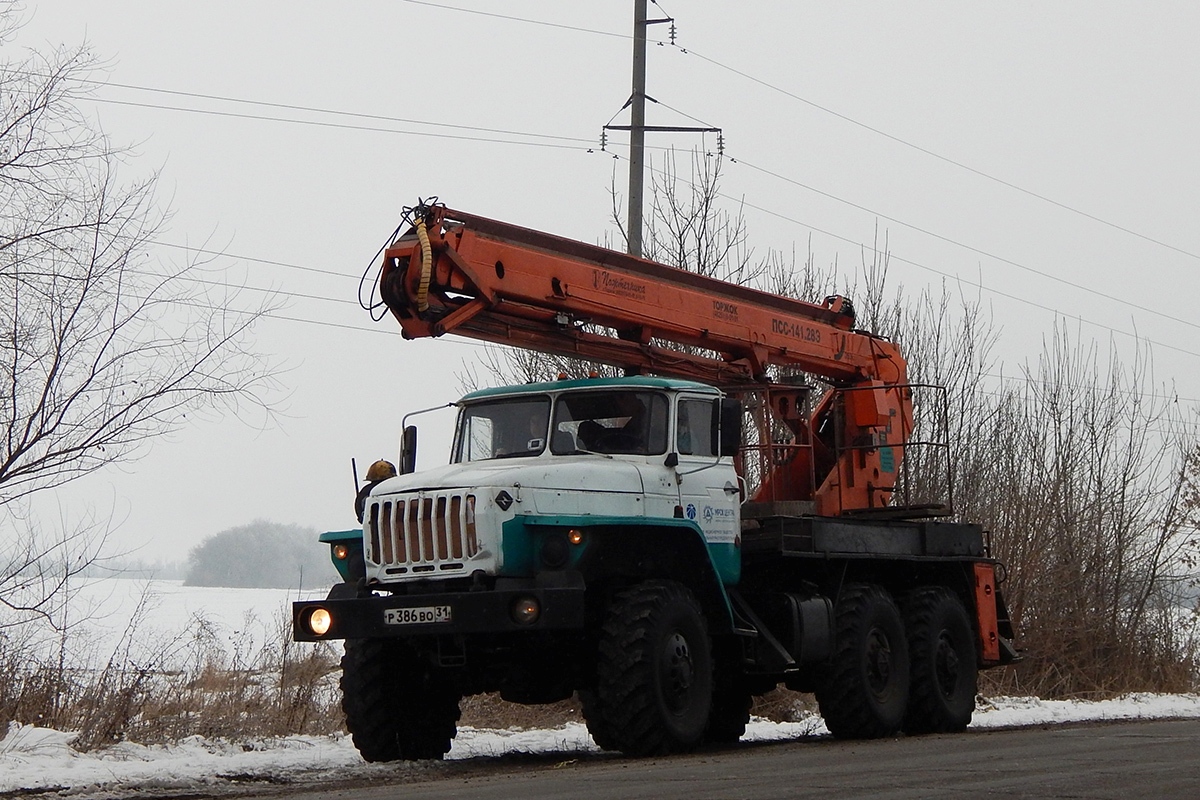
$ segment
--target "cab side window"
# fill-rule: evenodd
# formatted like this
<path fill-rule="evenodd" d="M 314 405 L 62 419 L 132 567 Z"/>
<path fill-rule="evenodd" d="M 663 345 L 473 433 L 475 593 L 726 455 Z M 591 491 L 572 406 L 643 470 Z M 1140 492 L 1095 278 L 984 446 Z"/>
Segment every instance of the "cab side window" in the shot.
<path fill-rule="evenodd" d="M 678 411 L 676 437 L 676 448 L 681 455 L 691 455 L 716 457 L 716 448 L 712 436 L 712 401 L 704 399 L 681 399 L 678 404 Z"/>

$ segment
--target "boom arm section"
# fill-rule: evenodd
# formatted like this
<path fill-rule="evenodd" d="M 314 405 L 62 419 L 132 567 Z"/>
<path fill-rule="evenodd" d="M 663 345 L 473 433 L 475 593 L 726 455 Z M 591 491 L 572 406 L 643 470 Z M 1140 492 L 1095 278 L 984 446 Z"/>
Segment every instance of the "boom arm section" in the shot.
<path fill-rule="evenodd" d="M 430 207 L 422 219 L 429 245 L 426 251 L 415 227 L 386 249 L 380 280 L 381 295 L 409 338 L 456 333 L 478 339 L 726 386 L 765 381 L 768 365 L 796 367 L 844 386 L 877 379 L 890 384 L 904 383 L 905 363 L 892 343 L 851 329 L 854 320 L 848 301 L 836 296 L 819 305 L 774 295 L 595 246 L 440 207 Z M 677 351 L 654 344 L 656 339 L 709 352 Z M 593 326 L 612 331 L 607 336 Z"/>
<path fill-rule="evenodd" d="M 451 332 L 481 340 L 616 365 L 635 371 L 699 380 L 728 389 L 757 386 L 765 395 L 758 442 L 774 442 L 780 425 L 792 433 L 786 456 L 770 450 L 762 459 L 755 500 L 813 501 L 818 513 L 833 515 L 888 506 L 904 446 L 912 430 L 912 402 L 904 360 L 893 342 L 853 329 L 854 314 L 848 300 L 832 296 L 819 305 L 771 294 L 598 247 L 439 206 L 419 207 L 415 225 L 386 249 L 379 279 L 380 294 L 408 338 L 438 336 Z M 836 387 L 819 402 L 811 419 L 802 414 L 803 392 L 786 387 L 773 388 L 768 376 L 771 366 L 800 370 L 820 377 Z"/>

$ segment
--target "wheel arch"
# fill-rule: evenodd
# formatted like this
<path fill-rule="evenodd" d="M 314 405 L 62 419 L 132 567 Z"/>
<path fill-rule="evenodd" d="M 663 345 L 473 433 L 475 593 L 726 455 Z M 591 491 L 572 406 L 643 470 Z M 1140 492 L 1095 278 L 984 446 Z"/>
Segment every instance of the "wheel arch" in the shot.
<path fill-rule="evenodd" d="M 587 545 L 573 566 L 581 573 L 589 589 L 595 587 L 611 593 L 627 586 L 647 580 L 659 579 L 675 581 L 685 586 L 694 593 L 704 613 L 712 634 L 729 633 L 733 628 L 733 616 L 729 599 L 710 551 L 698 526 L 689 520 L 648 520 L 636 518 L 625 520 L 579 517 L 565 523 L 583 532 Z M 564 524 L 561 518 L 553 522 Z"/>

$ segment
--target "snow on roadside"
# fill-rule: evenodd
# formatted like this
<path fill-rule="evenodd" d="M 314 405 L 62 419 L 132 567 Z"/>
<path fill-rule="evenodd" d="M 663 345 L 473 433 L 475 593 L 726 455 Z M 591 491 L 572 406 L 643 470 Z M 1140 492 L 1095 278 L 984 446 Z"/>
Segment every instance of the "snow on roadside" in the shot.
<path fill-rule="evenodd" d="M 436 761 L 372 765 L 362 763 L 347 736 L 319 737 L 302 736 L 229 742 L 192 737 L 174 745 L 150 747 L 125 743 L 84 755 L 69 748 L 72 734 L 13 723 L 0 743 L 0 793 L 18 793 L 24 790 L 55 790 L 72 797 L 118 796 L 136 791 L 220 790 L 237 784 L 314 781 L 357 777 L 414 776 L 442 769 Z M 994 728 L 1104 720 L 1200 717 L 1200 695 L 1163 695 L 1142 694 L 1096 702 L 1040 700 L 1036 698 L 994 698 L 979 705 L 971 728 Z M 598 751 L 583 724 L 573 723 L 551 730 L 501 730 L 462 728 L 448 757 L 453 760 L 521 753 L 561 754 L 564 758 Z M 818 715 L 798 722 L 777 723 L 755 718 L 747 728 L 746 741 L 775 741 L 829 735 Z"/>

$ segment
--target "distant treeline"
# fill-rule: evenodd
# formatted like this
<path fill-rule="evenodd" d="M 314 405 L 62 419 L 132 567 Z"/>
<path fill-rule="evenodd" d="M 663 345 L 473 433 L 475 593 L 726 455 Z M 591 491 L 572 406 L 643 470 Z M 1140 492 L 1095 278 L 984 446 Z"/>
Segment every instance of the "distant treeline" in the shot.
<path fill-rule="evenodd" d="M 330 561 L 328 546 L 318 542 L 316 529 L 261 520 L 229 529 L 207 538 L 189 552 L 184 582 L 187 586 L 201 586 L 263 588 L 312 588 L 332 584 L 340 580 Z"/>

